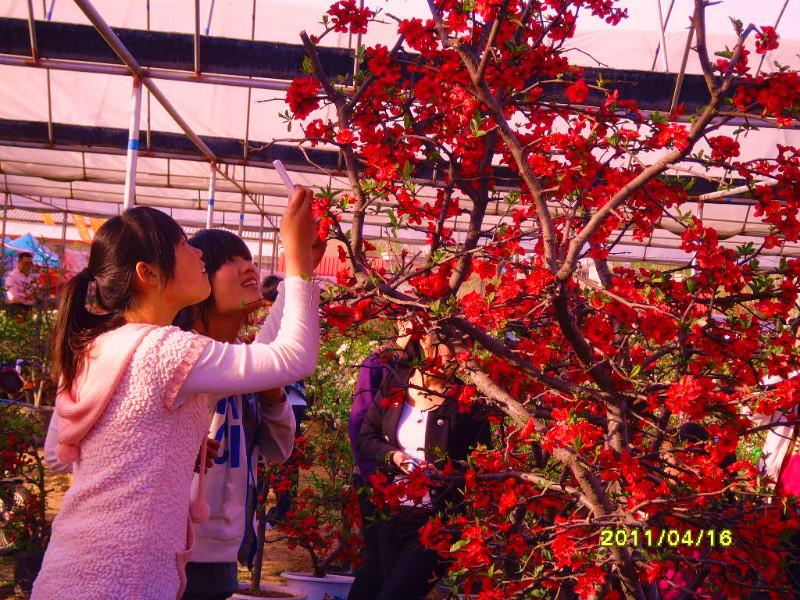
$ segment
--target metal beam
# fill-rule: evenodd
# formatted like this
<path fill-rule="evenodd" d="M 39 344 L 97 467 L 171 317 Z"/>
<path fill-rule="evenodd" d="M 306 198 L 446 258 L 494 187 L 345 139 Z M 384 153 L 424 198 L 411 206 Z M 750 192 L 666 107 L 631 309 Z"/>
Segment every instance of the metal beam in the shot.
<path fill-rule="evenodd" d="M 40 122 L 5 120 L 0 118 L 0 145 L 84 152 L 89 153 L 120 155 L 125 153 L 126 130 L 109 128 L 72 125 L 55 123 L 56 144 L 49 144 L 45 124 Z M 319 170 L 308 162 L 303 152 L 294 146 L 253 141 L 246 164 L 252 167 L 273 169 L 272 160 L 279 159 L 292 171 L 319 174 Z M 139 153 L 143 156 L 166 159 L 205 161 L 203 156 L 182 134 L 152 131 L 152 151 Z M 218 172 L 226 166 L 243 164 L 241 149 L 241 140 L 203 136 L 204 141 L 216 154 Z M 339 176 L 345 177 L 344 173 L 337 170 L 338 151 L 310 148 L 305 151 L 312 161 Z M 507 167 L 493 166 L 494 174 L 498 181 L 498 188 L 519 188 L 520 180 Z M 694 180 L 692 192 L 700 194 L 717 191 L 717 185 L 709 180 L 688 176 L 685 181 Z M 441 180 L 431 181 L 434 174 L 432 170 L 424 170 L 419 173 L 418 183 L 422 185 L 442 185 Z M 743 179 L 732 181 L 735 186 L 745 184 Z M 237 181 L 235 190 L 242 190 Z M 227 174 L 224 179 L 231 181 Z"/>
<path fill-rule="evenodd" d="M 666 43 L 665 32 L 666 24 L 663 17 L 661 4 L 661 0 L 655 0 L 657 5 L 657 9 L 660 31 L 660 48 L 662 61 L 665 73 L 669 73 L 669 68 Z"/>
<path fill-rule="evenodd" d="M 201 152 L 211 164 L 217 164 L 218 160 L 214 154 L 192 129 L 189 125 L 152 80 L 143 77 L 142 69 L 138 62 L 116 34 L 105 21 L 89 0 L 75 0 L 75 2 L 118 56 L 130 70 L 133 75 L 140 78 L 151 93 Z M 246 194 L 245 189 L 241 188 L 242 194 Z M 236 185 L 236 181 L 230 180 Z M 255 200 L 251 199 L 256 206 Z"/>
<path fill-rule="evenodd" d="M 141 106 L 142 90 L 142 80 L 137 77 L 133 78 L 130 121 L 127 149 L 125 186 L 123 200 L 123 210 L 126 210 L 135 204 L 137 163 L 139 148 Z"/>
<path fill-rule="evenodd" d="M 205 36 L 202 40 L 202 72 L 213 74 L 289 81 L 304 74 L 302 69 L 305 53 L 303 45 Z M 38 21 L 36 27 L 39 54 L 40 58 L 59 59 L 119 66 L 121 62 L 92 26 L 67 23 Z M 120 28 L 114 28 L 115 34 L 137 59 L 142 68 L 151 68 L 194 73 L 194 35 Z M 0 54 L 30 57 L 29 25 L 26 19 L 0 18 Z M 331 77 L 348 76 L 352 73 L 353 53 L 348 49 L 323 47 L 319 50 L 324 69 Z"/>
<path fill-rule="evenodd" d="M 32 0 L 28 0 L 28 23 L 29 31 L 30 49 L 31 57 L 36 61 L 39 57 L 34 12 Z"/>
<path fill-rule="evenodd" d="M 154 68 L 141 68 L 144 76 L 152 79 L 198 83 L 278 91 L 284 91 L 288 89 L 290 82 L 273 80 L 244 78 L 235 76 L 204 74 L 195 75 L 191 73 Z M 78 72 L 125 76 L 130 75 L 130 71 L 126 66 L 96 64 L 70 60 L 40 58 L 37 62 L 33 62 L 30 58 L 11 56 L 0 56 L 0 65 L 41 68 Z"/>
<path fill-rule="evenodd" d="M 0 276 L 4 281 L 5 271 L 5 248 L 6 226 L 8 213 L 9 195 L 10 195 L 7 191 L 4 195 L 2 223 L 2 230 L 0 233 Z M 263 230 L 261 234 L 263 238 Z"/>
<path fill-rule="evenodd" d="M 200 64 L 200 0 L 195 0 L 195 28 L 193 44 L 194 48 L 194 73 L 199 75 L 201 71 Z"/>
<path fill-rule="evenodd" d="M 207 205 L 206 228 L 207 229 L 213 228 L 213 219 L 215 202 L 216 180 L 217 169 L 215 165 L 211 164 L 210 169 Z M 262 218 L 263 220 L 263 213 Z"/>

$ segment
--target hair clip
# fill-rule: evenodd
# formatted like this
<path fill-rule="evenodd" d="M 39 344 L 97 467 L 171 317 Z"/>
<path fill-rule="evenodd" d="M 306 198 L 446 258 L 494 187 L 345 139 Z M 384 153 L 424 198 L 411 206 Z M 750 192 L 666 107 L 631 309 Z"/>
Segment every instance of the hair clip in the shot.
<path fill-rule="evenodd" d="M 93 278 L 88 282 L 85 304 L 85 309 L 91 314 L 99 316 L 110 314 L 112 312 L 103 308 L 100 302 L 99 296 L 98 285 L 96 280 Z"/>

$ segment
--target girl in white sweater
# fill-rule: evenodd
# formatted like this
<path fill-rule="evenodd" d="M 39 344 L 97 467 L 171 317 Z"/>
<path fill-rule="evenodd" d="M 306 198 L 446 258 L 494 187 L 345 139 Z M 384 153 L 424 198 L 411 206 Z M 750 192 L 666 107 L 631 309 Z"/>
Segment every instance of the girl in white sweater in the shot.
<path fill-rule="evenodd" d="M 92 240 L 88 267 L 68 284 L 62 299 L 54 339 L 54 373 L 59 383 L 54 430 L 59 463 L 73 463 L 73 483 L 54 522 L 51 541 L 33 591 L 33 600 L 99 600 L 116 599 L 157 600 L 182 596 L 185 581 L 184 566 L 195 537 L 189 518 L 189 493 L 195 460 L 208 432 L 208 407 L 225 397 L 258 389 L 273 389 L 309 375 L 315 370 L 319 342 L 318 289 L 307 279 L 313 270 L 312 245 L 315 239 L 310 190 L 297 188 L 284 216 L 281 231 L 286 257 L 285 309 L 279 327 L 273 318 L 261 329 L 254 344 L 245 345 L 224 343 L 170 326 L 179 310 L 207 298 L 210 288 L 200 251 L 190 246 L 179 226 L 166 213 L 140 206 L 107 221 Z M 193 521 L 202 522 L 210 513 L 201 492 L 191 511 Z"/>
<path fill-rule="evenodd" d="M 221 444 L 214 465 L 206 475 L 206 499 L 211 508 L 208 522 L 195 526 L 196 542 L 187 566 L 187 588 L 182 600 L 223 600 L 237 591 L 237 559 L 250 567 L 254 558 L 256 533 L 254 518 L 257 491 L 256 470 L 258 458 L 273 462 L 284 462 L 291 454 L 296 426 L 292 409 L 281 389 L 263 392 L 232 395 L 220 400 L 211 412 L 209 437 Z M 185 330 L 194 330 L 218 341 L 235 343 L 248 315 L 262 303 L 259 279 L 248 247 L 238 236 L 225 230 L 211 229 L 201 231 L 189 239 L 189 244 L 202 251 L 212 290 L 209 299 L 180 311 L 175 324 Z M 267 319 L 277 326 L 282 316 L 284 293 L 280 293 L 279 301 L 273 304 Z M 324 245 L 320 245 L 315 252 L 315 266 L 324 252 Z M 199 476 L 194 476 L 193 495 L 198 492 Z"/>

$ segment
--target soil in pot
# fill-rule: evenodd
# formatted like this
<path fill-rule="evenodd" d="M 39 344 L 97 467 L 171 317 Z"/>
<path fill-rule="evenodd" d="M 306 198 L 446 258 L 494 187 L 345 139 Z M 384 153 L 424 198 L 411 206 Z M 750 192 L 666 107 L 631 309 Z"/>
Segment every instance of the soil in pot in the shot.
<path fill-rule="evenodd" d="M 292 599 L 297 600 L 298 596 L 293 594 L 276 591 L 263 590 L 257 591 L 247 590 L 247 591 L 235 594 L 231 599 L 257 598 L 280 599 Z"/>
<path fill-rule="evenodd" d="M 262 584 L 260 591 L 254 591 L 250 590 L 249 586 L 244 586 L 235 594 L 231 596 L 231 600 L 244 600 L 252 598 L 282 599 L 297 600 L 305 600 L 306 596 L 300 593 L 292 591 L 280 586 L 269 584 Z"/>

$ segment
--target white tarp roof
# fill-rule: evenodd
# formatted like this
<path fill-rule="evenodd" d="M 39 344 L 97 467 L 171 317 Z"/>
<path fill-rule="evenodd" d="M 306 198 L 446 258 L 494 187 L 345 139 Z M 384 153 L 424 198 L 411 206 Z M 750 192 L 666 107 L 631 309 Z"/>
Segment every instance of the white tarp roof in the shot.
<path fill-rule="evenodd" d="M 101 214 L 116 214 L 121 202 L 125 171 L 124 149 L 117 155 L 0 145 L 0 191 L 10 191 L 13 207 L 66 209 Z M 579 19 L 579 30 L 567 46 L 582 50 L 570 52 L 570 60 L 576 64 L 626 69 L 663 70 L 662 58 L 656 55 L 660 36 L 657 0 L 623 0 L 631 18 L 614 28 L 586 15 Z M 320 18 L 330 4 L 329 0 L 300 0 L 293 2 L 262 0 L 200 0 L 201 29 L 213 36 L 251 39 L 252 10 L 255 3 L 255 27 L 252 39 L 299 43 L 298 31 L 318 32 Z M 50 70 L 52 120 L 57 123 L 128 129 L 132 78 L 125 76 Z M 182 223 L 203 223 L 209 173 L 208 164 L 199 161 L 138 157 L 137 203 L 168 207 Z M 248 90 L 240 87 L 158 80 L 157 85 L 197 134 L 244 140 L 247 126 Z M 148 28 L 159 31 L 194 33 L 194 2 L 190 0 L 95 0 L 94 5 L 111 27 Z M 48 122 L 47 71 L 43 69 L 0 65 L 0 119 Z M 707 9 L 710 49 L 734 45 L 730 16 L 759 25 L 775 25 L 785 0 L 726 0 Z M 285 190 L 272 169 L 232 166 L 228 173 L 254 196 L 246 202 L 245 226 L 260 228 L 260 212 L 278 216 L 285 201 Z M 298 130 L 289 133 L 277 113 L 285 111 L 284 92 L 253 89 L 250 98 L 249 140 L 264 141 L 294 138 Z M 777 29 L 782 36 L 780 49 L 767 55 L 761 70 L 770 71 L 778 63 L 800 68 L 800 2 L 787 3 Z M 702 216 L 714 225 L 714 210 L 720 229 L 742 233 L 725 241 L 731 245 L 765 233 L 747 205 L 731 204 L 718 209 L 706 207 Z M 764 128 L 741 137 L 743 159 L 774 156 L 777 144 L 800 145 L 800 130 Z M 670 72 L 680 68 L 693 0 L 674 0 L 665 35 Z M 627 259 L 678 260 L 686 257 L 676 249 L 680 238 L 667 230 L 659 230 L 645 246 L 632 242 L 618 248 Z M 35 19 L 89 25 L 88 19 L 70 0 L 33 0 Z M 233 185 L 218 176 L 216 200 L 219 219 L 236 226 L 242 196 Z M 142 106 L 142 129 L 181 133 L 181 129 L 154 98 Z M 366 0 L 366 5 L 400 17 L 429 15 L 426 0 Z M 373 25 L 362 43 L 394 43 L 394 26 L 388 18 L 386 25 Z M 7 0 L 0 5 L 0 17 L 28 18 L 28 0 Z M 331 180 L 324 175 L 294 174 L 297 183 L 326 184 Z M 332 34 L 326 43 L 348 48 L 357 42 L 346 34 Z M 368 235 L 380 236 L 382 217 L 369 218 Z M 8 233 L 24 233 L 27 224 L 9 222 Z M 699 73 L 699 67 L 692 53 L 686 72 Z M 422 233 L 404 232 L 407 241 L 423 240 Z M 670 8 L 670 0 L 661 0 L 664 19 Z M 333 178 L 334 186 L 346 187 L 346 181 Z M 60 238 L 59 226 L 46 231 Z M 70 225 L 68 238 L 78 236 Z M 759 56 L 752 52 L 751 63 L 757 63 Z M 794 255 L 794 247 L 783 250 Z"/>

